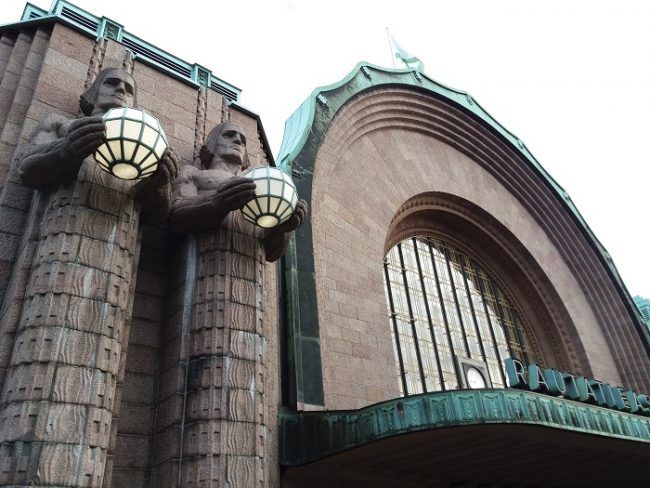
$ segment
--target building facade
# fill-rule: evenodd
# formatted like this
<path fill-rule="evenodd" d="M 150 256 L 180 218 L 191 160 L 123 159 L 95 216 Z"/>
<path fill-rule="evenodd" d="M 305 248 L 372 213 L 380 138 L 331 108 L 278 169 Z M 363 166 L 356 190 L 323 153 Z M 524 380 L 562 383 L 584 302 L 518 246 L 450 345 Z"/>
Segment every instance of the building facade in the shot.
<path fill-rule="evenodd" d="M 265 439 L 274 437 L 277 415 L 277 359 L 275 335 L 266 336 L 276 325 L 275 264 L 268 263 L 251 225 L 230 213 L 218 231 L 178 233 L 168 223 L 147 221 L 132 187 L 99 170 L 92 156 L 85 160 L 75 177 L 35 190 L 29 187 L 20 165 L 41 147 L 39 136 L 50 120 L 82 120 L 87 114 L 79 98 L 111 67 L 114 79 L 127 84 L 137 105 L 159 120 L 182 167 L 205 167 L 204 143 L 210 130 L 227 121 L 240 132 L 238 141 L 245 141 L 246 162 L 253 166 L 274 165 L 259 117 L 237 104 L 240 91 L 202 67 L 182 61 L 137 38 L 109 19 L 97 17 L 64 1 L 55 1 L 49 12 L 27 5 L 22 21 L 3 27 L 0 33 L 0 111 L 2 139 L 0 213 L 2 228 L 0 342 L 0 484 L 7 486 L 267 486 L 279 471 L 271 449 L 264 449 Z"/>
<path fill-rule="evenodd" d="M 362 62 L 341 82 L 318 89 L 289 117 L 279 155 L 273 159 L 259 117 L 238 104 L 239 90 L 203 67 L 180 60 L 126 31 L 122 25 L 59 0 L 47 12 L 28 4 L 21 22 L 0 27 L 0 486 L 140 487 L 521 486 L 615 486 L 646 483 L 650 449 L 650 334 L 611 260 L 567 195 L 519 140 L 493 119 L 470 95 L 444 87 L 418 71 L 385 69 Z M 218 230 L 187 229 L 177 221 L 152 223 L 116 212 L 112 191 L 87 190 L 83 179 L 65 199 L 57 189 L 30 189 L 18 169 L 44 119 L 53 114 L 73 120 L 81 116 L 79 97 L 107 67 L 119 69 L 134 79 L 138 106 L 160 119 L 182 167 L 204 168 L 208 132 L 226 121 L 241 129 L 251 166 L 277 165 L 291 175 L 310 208 L 309 219 L 292 236 L 280 265 L 267 262 L 265 241 L 232 211 Z M 119 259 L 127 253 L 128 271 Z"/>
<path fill-rule="evenodd" d="M 620 391 L 648 392 L 648 335 L 640 315 L 608 255 L 579 214 L 567 193 L 550 177 L 518 138 L 502 127 L 470 95 L 444 87 L 417 71 L 391 70 L 361 63 L 340 83 L 317 89 L 288 120 L 277 164 L 293 172 L 302 195 L 309 195 L 313 217 L 297 234 L 285 267 L 287 303 L 286 332 L 285 402 L 294 407 L 281 413 L 281 457 L 287 486 L 618 486 L 620 480 L 641 482 L 649 453 L 646 434 L 628 436 L 636 430 L 611 430 L 611 411 L 635 411 L 625 421 L 647 425 L 646 394 L 639 395 L 644 406 L 623 407 Z M 534 479 L 530 479 L 540 466 L 555 466 Z M 637 444 L 639 456 L 633 460 L 625 453 Z"/>

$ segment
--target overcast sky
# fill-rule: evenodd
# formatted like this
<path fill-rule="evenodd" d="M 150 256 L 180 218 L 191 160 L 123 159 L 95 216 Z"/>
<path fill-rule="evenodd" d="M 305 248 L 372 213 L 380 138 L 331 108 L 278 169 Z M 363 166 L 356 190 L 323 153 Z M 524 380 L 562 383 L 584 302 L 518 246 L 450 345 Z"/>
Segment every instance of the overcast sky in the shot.
<path fill-rule="evenodd" d="M 387 26 L 398 43 L 424 61 L 425 72 L 436 81 L 468 92 L 505 127 L 522 139 L 548 172 L 565 188 L 598 238 L 610 252 L 631 294 L 650 297 L 650 278 L 648 204 L 650 189 L 650 157 L 647 152 L 650 106 L 650 2 L 642 0 L 599 1 L 416 0 L 373 1 L 331 0 L 318 2 L 303 0 L 180 1 L 176 2 L 117 0 L 104 1 L 76 0 L 72 2 L 98 16 L 106 16 L 124 25 L 126 30 L 191 63 L 198 63 L 212 70 L 215 75 L 243 89 L 242 104 L 260 114 L 275 155 L 279 149 L 285 120 L 316 87 L 339 81 L 361 60 L 390 67 L 394 66 L 386 34 Z M 0 24 L 19 20 L 25 1 L 2 0 Z M 34 0 L 35 5 L 49 10 L 50 0 Z"/>

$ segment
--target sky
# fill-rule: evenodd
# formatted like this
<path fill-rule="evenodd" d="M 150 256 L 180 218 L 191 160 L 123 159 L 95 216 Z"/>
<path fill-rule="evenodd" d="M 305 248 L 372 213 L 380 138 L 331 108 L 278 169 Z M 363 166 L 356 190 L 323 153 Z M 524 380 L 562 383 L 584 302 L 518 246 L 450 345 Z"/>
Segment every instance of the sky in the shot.
<path fill-rule="evenodd" d="M 550 174 L 567 191 L 592 230 L 611 255 L 631 294 L 650 298 L 650 227 L 648 219 L 650 184 L 650 156 L 644 149 L 650 126 L 650 3 L 645 0 L 537 0 L 423 0 L 375 1 L 335 0 L 322 1 L 294 0 L 183 1 L 174 2 L 119 0 L 102 1 L 72 0 L 74 4 L 98 16 L 105 16 L 123 25 L 127 31 L 191 63 L 202 64 L 219 77 L 243 89 L 241 103 L 260 115 L 274 154 L 279 150 L 285 121 L 316 87 L 340 81 L 360 60 L 392 68 L 394 63 L 386 32 L 387 27 L 400 45 L 423 61 L 425 73 L 440 83 L 469 92 L 495 119 L 521 139 Z M 0 24 L 18 21 L 25 4 L 23 0 L 2 0 Z M 51 0 L 34 0 L 33 4 L 49 10 Z"/>

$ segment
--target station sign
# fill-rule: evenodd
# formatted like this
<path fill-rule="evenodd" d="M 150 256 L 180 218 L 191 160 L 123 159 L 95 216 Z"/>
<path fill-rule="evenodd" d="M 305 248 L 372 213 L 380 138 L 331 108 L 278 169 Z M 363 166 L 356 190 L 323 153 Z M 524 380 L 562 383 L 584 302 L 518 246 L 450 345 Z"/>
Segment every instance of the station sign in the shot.
<path fill-rule="evenodd" d="M 650 395 L 643 393 L 638 393 L 631 389 L 611 385 L 597 380 L 550 368 L 545 369 L 534 363 L 526 365 L 517 359 L 509 358 L 504 361 L 510 387 L 532 391 L 558 397 L 562 397 L 577 401 L 612 409 L 640 415 L 650 416 Z"/>

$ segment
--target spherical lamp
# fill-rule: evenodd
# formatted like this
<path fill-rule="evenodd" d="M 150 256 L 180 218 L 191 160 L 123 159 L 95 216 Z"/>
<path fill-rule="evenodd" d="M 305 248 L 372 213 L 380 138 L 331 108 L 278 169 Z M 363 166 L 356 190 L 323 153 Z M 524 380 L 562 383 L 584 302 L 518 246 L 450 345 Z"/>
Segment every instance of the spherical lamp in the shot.
<path fill-rule="evenodd" d="M 277 168 L 271 167 L 256 167 L 241 175 L 253 179 L 256 184 L 255 198 L 248 202 L 241 210 L 245 219 L 254 224 L 264 228 L 272 228 L 288 220 L 295 211 L 298 200 L 296 188 L 291 177 Z"/>
<path fill-rule="evenodd" d="M 101 168 L 120 179 L 135 180 L 147 177 L 155 172 L 158 164 L 168 146 L 167 138 L 158 120 L 154 117 L 139 109 L 127 108 L 115 108 L 108 111 L 103 117 L 106 125 L 105 142 L 95 151 L 95 158 Z"/>

